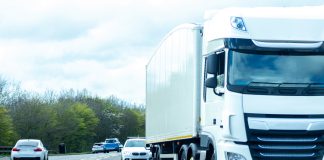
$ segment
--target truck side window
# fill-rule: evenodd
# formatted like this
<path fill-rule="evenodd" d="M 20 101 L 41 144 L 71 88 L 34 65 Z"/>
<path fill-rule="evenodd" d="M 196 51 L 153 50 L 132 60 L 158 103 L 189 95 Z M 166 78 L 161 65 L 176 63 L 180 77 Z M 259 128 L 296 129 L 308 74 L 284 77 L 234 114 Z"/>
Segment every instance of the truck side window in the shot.
<path fill-rule="evenodd" d="M 225 78 L 224 74 L 225 70 L 225 52 L 221 51 L 223 52 L 218 55 L 219 56 L 218 61 L 219 59 L 218 65 L 219 63 L 219 68 L 217 76 L 218 87 L 220 87 L 224 88 L 225 84 L 224 83 Z"/>

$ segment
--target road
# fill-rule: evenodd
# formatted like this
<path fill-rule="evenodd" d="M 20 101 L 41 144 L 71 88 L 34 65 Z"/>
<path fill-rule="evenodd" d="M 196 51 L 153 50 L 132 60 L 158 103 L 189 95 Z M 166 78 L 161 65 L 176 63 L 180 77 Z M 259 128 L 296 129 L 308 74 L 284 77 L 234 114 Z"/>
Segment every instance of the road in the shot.
<path fill-rule="evenodd" d="M 112 152 L 110 153 L 105 153 L 91 154 L 73 155 L 65 155 L 53 156 L 49 156 L 49 160 L 119 160 L 121 159 L 120 155 L 121 154 L 116 152 Z M 2 158 L 0 156 L 0 160 L 9 160 L 9 158 L 8 157 Z"/>

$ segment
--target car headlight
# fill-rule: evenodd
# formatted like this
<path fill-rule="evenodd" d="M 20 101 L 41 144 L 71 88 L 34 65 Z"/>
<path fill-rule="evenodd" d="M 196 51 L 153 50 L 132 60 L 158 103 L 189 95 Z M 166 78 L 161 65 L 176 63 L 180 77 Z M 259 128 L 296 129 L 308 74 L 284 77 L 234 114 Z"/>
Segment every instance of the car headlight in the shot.
<path fill-rule="evenodd" d="M 122 151 L 123 156 L 124 155 L 128 155 L 127 156 L 131 154 L 131 152 L 127 151 Z"/>
<path fill-rule="evenodd" d="M 226 152 L 227 158 L 227 160 L 246 160 L 246 158 L 240 154 L 235 153 L 231 152 Z"/>

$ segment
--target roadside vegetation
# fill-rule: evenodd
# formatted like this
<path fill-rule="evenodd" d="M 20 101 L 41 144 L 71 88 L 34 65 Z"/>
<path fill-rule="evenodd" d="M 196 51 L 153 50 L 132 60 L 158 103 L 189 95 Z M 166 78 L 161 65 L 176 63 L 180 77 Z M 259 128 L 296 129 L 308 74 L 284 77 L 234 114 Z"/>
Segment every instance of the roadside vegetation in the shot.
<path fill-rule="evenodd" d="M 21 89 L 18 84 L 12 83 L 0 77 L 0 146 L 13 146 L 18 139 L 29 138 L 41 139 L 50 151 L 57 151 L 60 143 L 66 143 L 67 152 L 83 152 L 90 151 L 94 142 L 103 142 L 106 138 L 115 137 L 124 142 L 128 136 L 144 136 L 145 123 L 144 106 L 129 103 L 115 97 L 103 98 L 91 95 L 88 91 L 63 90 L 59 94 L 52 91 L 48 91 L 42 95 L 26 91 Z"/>

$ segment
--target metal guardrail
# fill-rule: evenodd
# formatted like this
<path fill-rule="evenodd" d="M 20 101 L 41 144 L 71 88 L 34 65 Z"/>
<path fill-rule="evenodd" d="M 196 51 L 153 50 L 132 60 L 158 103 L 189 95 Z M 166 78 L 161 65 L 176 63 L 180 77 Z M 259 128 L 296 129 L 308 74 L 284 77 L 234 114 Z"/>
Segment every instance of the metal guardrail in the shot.
<path fill-rule="evenodd" d="M 11 146 L 0 146 L 0 154 L 10 154 L 11 151 L 13 147 Z"/>

